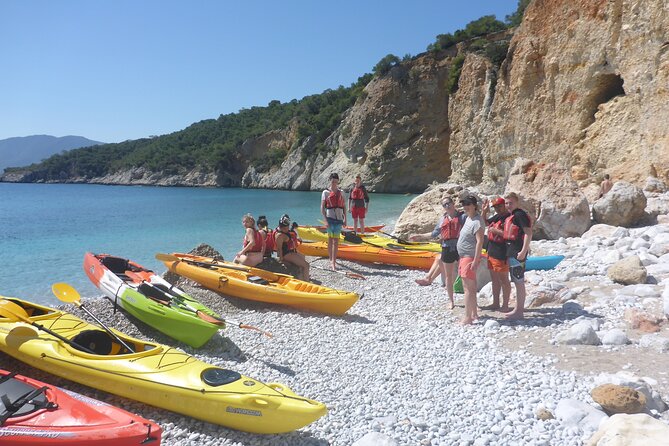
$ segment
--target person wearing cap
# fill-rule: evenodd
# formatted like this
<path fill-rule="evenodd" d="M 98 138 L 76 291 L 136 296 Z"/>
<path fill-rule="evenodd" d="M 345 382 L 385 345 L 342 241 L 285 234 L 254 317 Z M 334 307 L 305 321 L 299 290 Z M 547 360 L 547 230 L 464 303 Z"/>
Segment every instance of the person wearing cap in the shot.
<path fill-rule="evenodd" d="M 506 208 L 504 198 L 498 197 L 491 201 L 485 200 L 482 209 L 482 216 L 487 225 L 488 233 L 488 243 L 487 247 L 488 261 L 488 266 L 491 275 L 493 300 L 492 304 L 481 308 L 485 310 L 499 310 L 503 312 L 509 312 L 509 303 L 511 288 L 507 255 L 507 249 L 503 234 L 504 221 L 510 214 Z M 490 209 L 490 203 L 494 209 L 495 213 L 492 217 L 488 218 L 488 214 Z M 503 297 L 501 308 L 500 305 L 500 291 Z"/>
<path fill-rule="evenodd" d="M 474 195 L 469 195 L 460 201 L 467 217 L 460 231 L 457 243 L 457 250 L 460 257 L 458 272 L 463 281 L 465 308 L 465 314 L 460 324 L 466 325 L 471 324 L 478 319 L 478 309 L 476 301 L 477 295 L 477 270 L 481 260 L 481 252 L 483 247 L 484 233 L 484 223 L 477 209 L 477 199 Z"/>
<path fill-rule="evenodd" d="M 509 266 L 510 279 L 514 284 L 516 291 L 516 308 L 505 316 L 510 319 L 522 319 L 524 316 L 524 307 L 526 292 L 524 279 L 525 263 L 529 252 L 530 244 L 532 237 L 532 230 L 530 217 L 524 210 L 519 207 L 519 197 L 516 193 L 512 192 L 505 195 L 505 203 L 510 215 L 505 219 L 504 223 L 503 236 L 507 246 L 507 254 Z"/>
<path fill-rule="evenodd" d="M 457 244 L 460 232 L 466 217 L 463 213 L 458 212 L 453 201 L 450 197 L 447 196 L 442 199 L 442 206 L 444 213 L 431 233 L 411 235 L 409 239 L 414 241 L 425 240 L 432 238 L 440 238 L 442 251 L 441 256 L 436 258 L 426 278 L 422 279 L 416 279 L 416 283 L 422 286 L 429 285 L 437 277 L 440 272 L 445 279 L 445 286 L 451 305 L 451 309 L 455 308 L 453 286 L 456 276 L 456 266 L 459 259 Z"/>
<path fill-rule="evenodd" d="M 365 226 L 364 221 L 369 208 L 369 196 L 367 191 L 361 180 L 361 175 L 359 174 L 355 176 L 355 181 L 350 190 L 348 204 L 353 221 L 354 233 L 365 233 Z M 360 222 L 360 230 L 358 230 L 358 222 Z"/>
<path fill-rule="evenodd" d="M 275 243 L 280 262 L 284 264 L 290 263 L 298 267 L 300 271 L 298 277 L 300 280 L 309 281 L 309 265 L 305 258 L 301 253 L 297 252 L 297 244 L 290 234 L 290 227 L 291 223 L 288 215 L 285 214 L 280 218 L 275 239 Z"/>
<path fill-rule="evenodd" d="M 337 173 L 333 173 L 329 176 L 330 186 L 322 192 L 321 205 L 321 213 L 325 220 L 327 226 L 328 240 L 328 254 L 332 270 L 336 270 L 336 261 L 337 257 L 339 240 L 342 228 L 346 223 L 346 204 L 343 191 L 338 187 L 339 181 L 339 177 Z"/>
<path fill-rule="evenodd" d="M 263 236 L 256 228 L 255 219 L 249 214 L 245 214 L 242 219 L 242 223 L 246 230 L 243 240 L 243 247 L 236 255 L 233 261 L 248 266 L 255 266 L 263 261 L 263 254 L 265 247 L 265 241 Z"/>

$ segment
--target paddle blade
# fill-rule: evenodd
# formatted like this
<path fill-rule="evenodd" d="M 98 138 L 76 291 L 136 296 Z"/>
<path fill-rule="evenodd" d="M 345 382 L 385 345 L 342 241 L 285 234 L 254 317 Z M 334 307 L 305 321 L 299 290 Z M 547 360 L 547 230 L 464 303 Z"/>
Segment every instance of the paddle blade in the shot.
<path fill-rule="evenodd" d="M 22 307 L 15 303 L 5 299 L 0 299 L 0 315 L 12 321 L 24 321 L 31 322 L 27 313 Z"/>
<path fill-rule="evenodd" d="M 156 259 L 164 262 L 168 262 L 172 261 L 173 262 L 180 261 L 180 259 L 176 256 L 170 254 L 158 253 L 155 256 Z"/>
<path fill-rule="evenodd" d="M 363 243 L 363 239 L 359 236 L 355 234 L 352 232 L 342 232 L 345 241 L 356 244 L 361 244 Z"/>
<path fill-rule="evenodd" d="M 273 336 L 272 334 L 266 331 L 264 331 L 256 327 L 250 325 L 244 324 L 239 324 L 238 327 L 242 329 L 247 329 L 255 331 L 261 333 L 269 338 L 272 338 Z"/>
<path fill-rule="evenodd" d="M 66 283 L 56 283 L 52 285 L 52 291 L 55 296 L 60 300 L 64 302 L 73 303 L 79 303 L 80 299 L 79 293 L 70 285 Z"/>
<path fill-rule="evenodd" d="M 344 272 L 346 276 L 354 279 L 365 280 L 366 280 L 366 277 L 361 274 L 352 272 Z"/>
<path fill-rule="evenodd" d="M 200 310 L 197 310 L 196 313 L 197 316 L 204 321 L 217 325 L 221 326 L 221 328 L 225 328 L 225 321 L 216 317 L 206 313 Z"/>

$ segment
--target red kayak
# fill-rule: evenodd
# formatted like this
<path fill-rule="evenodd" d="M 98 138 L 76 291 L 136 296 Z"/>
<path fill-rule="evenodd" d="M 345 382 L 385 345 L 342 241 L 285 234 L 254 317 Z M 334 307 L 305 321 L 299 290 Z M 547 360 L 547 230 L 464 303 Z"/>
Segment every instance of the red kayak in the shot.
<path fill-rule="evenodd" d="M 92 445 L 99 446 L 160 445 L 161 429 L 157 424 L 123 410 L 91 398 L 23 376 L 8 372 L 0 369 L 0 442 L 3 446 L 24 445 Z"/>

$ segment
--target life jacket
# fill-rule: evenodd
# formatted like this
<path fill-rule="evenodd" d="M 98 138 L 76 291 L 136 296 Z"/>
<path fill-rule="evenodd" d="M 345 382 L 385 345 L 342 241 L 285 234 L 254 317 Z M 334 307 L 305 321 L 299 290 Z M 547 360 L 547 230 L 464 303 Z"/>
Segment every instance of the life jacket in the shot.
<path fill-rule="evenodd" d="M 268 230 L 266 231 L 265 240 L 265 253 L 271 255 L 272 252 L 276 250 L 275 241 L 276 231 L 278 230 L 274 229 L 276 230 Z"/>
<path fill-rule="evenodd" d="M 488 240 L 492 242 L 503 243 L 505 240 L 503 235 L 499 235 L 489 230 L 488 233 Z M 503 231 L 505 220 L 499 220 L 489 225 L 488 228 L 496 229 L 502 231 Z"/>
<path fill-rule="evenodd" d="M 297 232 L 293 230 L 290 230 L 289 233 L 290 238 L 293 243 L 293 246 L 296 247 L 301 243 L 298 236 Z"/>
<path fill-rule="evenodd" d="M 365 196 L 363 186 L 361 185 L 360 187 L 354 186 L 350 194 L 350 199 L 355 200 L 364 200 Z"/>
<path fill-rule="evenodd" d="M 505 241 L 515 241 L 519 239 L 523 233 L 522 229 L 520 227 L 513 223 L 514 214 L 512 213 L 504 220 L 504 235 L 503 237 Z M 531 225 L 531 219 L 530 222 Z"/>
<path fill-rule="evenodd" d="M 252 250 L 246 251 L 249 252 L 261 252 L 262 250 L 263 236 L 260 232 L 259 230 L 253 229 L 254 233 L 254 240 L 255 244 Z M 246 247 L 249 243 L 245 236 L 243 239 L 243 247 Z"/>
<path fill-rule="evenodd" d="M 291 232 L 287 232 L 289 233 L 282 233 L 287 236 L 287 241 L 283 242 L 283 246 L 276 246 L 277 254 L 279 251 L 279 249 L 283 249 L 283 255 L 288 253 L 297 251 L 297 241 L 292 236 Z M 276 238 L 281 231 L 277 228 L 274 232 L 275 240 L 276 245 Z"/>
<path fill-rule="evenodd" d="M 325 201 L 325 205 L 326 209 L 345 209 L 345 204 L 343 195 L 339 189 L 335 191 L 330 191 Z"/>
<path fill-rule="evenodd" d="M 443 240 L 449 240 L 456 239 L 459 237 L 461 226 L 460 214 L 458 214 L 454 217 L 449 219 L 449 217 L 445 216 L 440 228 L 440 235 Z"/>

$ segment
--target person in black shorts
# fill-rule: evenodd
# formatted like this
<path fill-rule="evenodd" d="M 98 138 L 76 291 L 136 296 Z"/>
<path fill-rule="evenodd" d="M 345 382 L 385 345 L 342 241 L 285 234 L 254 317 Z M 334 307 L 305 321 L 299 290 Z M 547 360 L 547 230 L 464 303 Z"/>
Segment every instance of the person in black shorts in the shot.
<path fill-rule="evenodd" d="M 510 319 L 522 319 L 524 316 L 524 307 L 526 292 L 524 279 L 525 263 L 529 252 L 530 244 L 532 237 L 532 230 L 530 217 L 525 211 L 519 208 L 519 196 L 515 193 L 511 192 L 505 196 L 505 203 L 510 215 L 504 220 L 503 236 L 507 246 L 507 256 L 509 264 L 510 278 L 516 289 L 516 308 L 505 316 Z"/>

